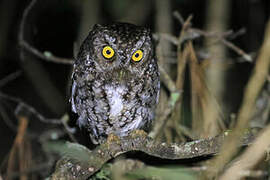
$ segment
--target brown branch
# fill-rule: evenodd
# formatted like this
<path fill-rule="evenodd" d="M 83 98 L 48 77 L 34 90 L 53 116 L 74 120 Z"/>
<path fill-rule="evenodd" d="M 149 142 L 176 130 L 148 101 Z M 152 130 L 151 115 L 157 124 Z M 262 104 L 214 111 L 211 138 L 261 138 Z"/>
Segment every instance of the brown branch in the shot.
<path fill-rule="evenodd" d="M 0 93 L 0 99 L 4 99 L 14 102 L 18 104 L 17 109 L 16 108 L 15 114 L 22 108 L 23 108 L 27 110 L 27 112 L 29 112 L 38 118 L 41 122 L 45 123 L 56 124 L 61 124 L 61 121 L 59 119 L 51 118 L 47 118 L 45 117 L 41 114 L 32 106 L 26 103 L 22 100 L 18 98 L 10 96 L 1 92 Z"/>
<path fill-rule="evenodd" d="M 190 55 L 190 48 L 188 48 L 188 44 L 191 42 L 188 42 L 184 49 L 182 53 L 180 45 L 182 44 L 178 43 L 177 50 L 177 71 L 176 84 L 176 88 L 179 90 L 177 91 L 182 91 L 183 89 L 185 77 L 185 71 L 187 64 L 188 59 Z M 176 103 L 173 113 L 171 118 L 174 124 L 175 129 L 178 136 L 180 137 L 184 136 L 181 134 L 183 134 L 188 137 L 193 139 L 195 137 L 193 133 L 182 125 L 183 121 L 181 117 L 183 100 L 183 96 L 181 96 Z"/>
<path fill-rule="evenodd" d="M 224 143 L 222 147 L 221 155 L 212 160 L 211 165 L 217 172 L 220 172 L 235 154 L 237 151 L 237 145 L 239 142 L 241 136 L 244 132 L 253 114 L 256 100 L 258 95 L 260 92 L 267 78 L 269 72 L 270 64 L 270 21 L 269 21 L 266 28 L 265 33 L 264 41 L 257 60 L 251 77 L 246 87 L 244 95 L 242 104 L 238 114 L 236 127 L 234 128 L 232 137 L 227 139 Z M 216 176 L 213 174 L 209 174 L 211 178 L 211 176 Z"/>
<path fill-rule="evenodd" d="M 187 26 L 188 29 L 185 31 L 187 31 L 186 35 L 182 39 L 186 41 L 187 40 L 193 40 L 193 39 L 201 37 L 201 36 L 206 37 L 215 38 L 226 46 L 230 49 L 234 51 L 244 59 L 248 62 L 253 62 L 253 60 L 252 56 L 247 53 L 243 50 L 235 45 L 231 42 L 225 39 L 228 37 L 232 37 L 229 39 L 232 39 L 244 33 L 245 32 L 244 29 L 240 29 L 239 31 L 235 33 L 231 30 L 222 33 L 214 32 L 207 32 L 200 29 L 194 28 L 192 28 L 190 22 L 190 26 Z M 179 22 L 184 28 L 185 22 L 183 18 L 179 12 L 175 11 L 174 14 L 174 15 Z M 173 42 L 171 36 L 169 39 L 167 38 L 169 40 L 173 43 L 174 43 L 174 39 Z"/>
<path fill-rule="evenodd" d="M 216 40 L 222 43 L 230 49 L 237 53 L 239 55 L 244 59 L 249 62 L 252 62 L 253 60 L 252 56 L 247 53 L 243 50 L 237 46 L 235 45 L 231 42 L 225 39 L 228 37 L 234 35 L 233 32 L 234 31 L 223 32 L 225 33 L 208 32 L 198 29 L 194 28 L 190 28 L 190 31 L 196 33 L 200 35 L 198 37 L 202 36 L 207 37 L 214 38 L 218 39 Z M 237 32 L 236 34 L 238 34 Z"/>
<path fill-rule="evenodd" d="M 166 33 L 153 33 L 153 38 L 157 41 L 159 41 L 162 37 L 165 41 L 166 40 L 172 43 L 172 44 L 177 46 L 179 43 L 178 38 L 170 34 Z"/>
<path fill-rule="evenodd" d="M 22 73 L 22 72 L 23 71 L 19 70 L 17 71 L 16 71 L 12 73 L 0 80 L 0 89 L 2 87 L 11 81 L 19 77 Z"/>
<path fill-rule="evenodd" d="M 270 138 L 270 126 L 268 125 L 263 131 L 256 139 L 252 145 L 248 148 L 246 150 L 238 159 L 238 160 L 230 166 L 220 178 L 220 180 L 228 180 L 226 179 L 235 180 L 239 180 L 248 175 L 240 172 L 246 172 L 252 170 L 256 164 L 258 164 L 266 154 L 266 152 L 270 145 L 269 136 Z"/>
<path fill-rule="evenodd" d="M 243 50 L 225 38 L 233 39 L 241 33 L 236 32 L 236 33 L 231 32 L 233 31 L 228 31 L 223 33 L 211 32 L 207 32 L 199 29 L 193 28 L 189 28 L 187 31 L 186 35 L 182 38 L 182 43 L 183 41 L 192 40 L 201 37 L 201 36 L 211 38 L 216 38 L 216 42 L 220 42 L 241 56 L 240 58 L 242 58 L 240 62 L 244 61 L 247 62 L 253 62 L 254 56 L 254 55 L 250 53 L 250 54 L 247 53 Z M 157 33 L 153 36 L 157 39 L 159 39 L 159 37 L 162 37 L 163 39 L 168 41 L 172 43 L 173 45 L 178 46 L 179 42 L 177 38 L 177 37 L 174 36 L 169 34 L 163 33 Z M 239 31 L 241 32 L 244 31 L 240 29 Z"/>
<path fill-rule="evenodd" d="M 174 11 L 173 14 L 174 17 L 178 20 L 181 25 L 183 25 L 185 22 L 184 18 L 182 16 L 178 11 Z"/>
<path fill-rule="evenodd" d="M 73 61 L 74 60 L 65 58 L 57 57 L 47 52 L 43 53 L 38 50 L 34 47 L 29 44 L 25 41 L 24 36 L 25 24 L 30 13 L 33 9 L 37 2 L 37 0 L 32 0 L 28 6 L 26 8 L 23 13 L 22 19 L 20 24 L 18 40 L 21 47 L 34 55 L 42 59 L 43 60 L 52 62 L 56 63 L 65 64 L 73 64 Z"/>
<path fill-rule="evenodd" d="M 54 118 L 46 118 L 33 107 L 26 103 L 21 100 L 21 99 L 4 94 L 0 92 L 0 98 L 8 100 L 14 102 L 18 104 L 15 110 L 15 115 L 17 115 L 21 113 L 19 112 L 28 113 L 29 113 L 33 115 L 39 120 L 44 123 L 50 124 L 54 124 L 56 125 L 61 124 L 65 127 L 64 128 L 65 131 L 73 142 L 77 142 L 77 139 L 73 136 L 74 130 L 68 126 L 69 117 L 67 113 L 64 114 L 60 119 Z M 4 116 L 3 118 L 10 128 L 11 128 L 16 131 L 16 129 L 14 129 L 14 125 L 10 122 L 9 122 L 7 118 L 8 118 L 6 114 L 5 115 L 3 110 L 3 112 L 1 111 L 0 114 L 0 115 Z M 0 106 L 0 111 L 1 109 L 1 107 Z"/>
<path fill-rule="evenodd" d="M 36 56 L 43 60 L 50 62 L 52 62 L 60 64 L 65 64 L 72 65 L 74 60 L 72 59 L 64 58 L 55 56 L 49 52 L 46 52 L 46 51 L 43 53 L 41 52 L 37 49 L 26 42 L 25 40 L 21 39 L 19 42 L 20 46 L 24 49 Z"/>
<path fill-rule="evenodd" d="M 18 164 L 19 165 L 19 169 L 23 171 L 23 170 L 27 169 L 27 168 L 31 162 L 31 158 L 27 159 L 27 156 L 29 156 L 29 150 L 30 150 L 28 146 L 26 136 L 25 136 L 28 125 L 28 120 L 27 118 L 22 116 L 18 116 L 19 122 L 18 132 L 13 144 L 11 151 L 9 155 L 7 173 L 7 179 L 9 179 L 17 165 Z M 24 174 L 23 173 L 20 177 L 20 179 L 25 180 L 27 179 L 27 176 Z"/>
<path fill-rule="evenodd" d="M 169 144 L 158 142 L 155 141 L 140 131 L 136 131 L 130 135 L 131 136 L 123 137 L 120 140 L 116 138 L 108 141 L 106 143 L 102 144 L 92 151 L 88 150 L 84 146 L 76 144 L 70 143 L 66 143 L 66 147 L 67 147 L 72 151 L 78 151 L 75 153 L 73 152 L 71 157 L 68 153 L 64 153 L 64 158 L 58 161 L 56 166 L 55 171 L 52 175 L 52 180 L 65 179 L 76 179 L 83 180 L 88 178 L 96 172 L 108 161 L 116 157 L 121 154 L 126 153 L 130 151 L 140 151 L 145 153 L 151 156 L 157 157 L 163 159 L 173 159 L 171 160 L 180 159 L 184 159 L 216 154 L 219 150 L 222 143 L 227 135 L 227 132 L 221 135 L 213 138 L 204 139 L 178 144 L 173 143 Z M 243 138 L 242 144 L 245 145 L 249 144 L 254 138 L 252 132 Z"/>
<path fill-rule="evenodd" d="M 166 109 L 164 110 L 159 122 L 162 122 L 160 123 L 156 123 L 151 133 L 150 132 L 150 136 L 154 138 L 158 136 L 160 134 L 161 130 L 166 124 L 169 119 L 170 118 L 168 118 L 171 113 L 178 108 L 179 110 L 179 103 L 181 99 L 181 95 L 180 94 L 182 90 L 181 88 L 183 85 L 183 81 L 184 71 L 186 63 L 186 59 L 188 54 L 189 53 L 187 48 L 186 47 L 182 56 L 181 47 L 182 37 L 184 37 L 184 35 L 190 24 L 192 17 L 193 16 L 189 16 L 185 22 L 184 22 L 182 30 L 178 38 L 175 37 L 170 35 L 162 34 L 157 34 L 167 38 L 168 40 L 173 42 L 177 47 L 178 67 L 178 71 L 177 82 L 174 82 L 166 72 L 162 65 L 159 66 L 159 70 L 161 74 L 161 80 L 166 86 L 169 89 L 170 93 L 170 98 Z M 158 52 L 157 50 L 158 58 L 163 62 L 164 62 L 161 50 L 159 50 Z M 176 126 L 177 129 L 177 133 L 180 134 L 180 128 L 177 127 L 181 125 Z M 176 119 L 175 114 L 173 116 L 175 120 Z M 191 134 L 186 131 L 189 135 Z"/>
<path fill-rule="evenodd" d="M 0 106 L 0 116 L 3 121 L 7 126 L 8 127 L 14 132 L 17 132 L 17 124 L 16 126 L 14 122 L 12 122 L 12 121 L 8 114 L 7 109 L 8 108 L 9 108 L 8 104 L 4 101 L 1 101 Z"/>
<path fill-rule="evenodd" d="M 172 112 L 174 108 L 175 104 L 168 103 L 166 108 L 163 112 L 161 116 L 159 122 L 161 123 L 156 123 L 154 127 L 153 128 L 153 129 L 149 134 L 150 137 L 156 138 L 160 133 L 164 127 L 167 122 L 169 118 L 168 118 L 169 116 Z M 171 102 L 172 96 L 171 94 L 170 100 Z M 178 99 L 180 96 L 177 97 L 177 98 Z"/>
<path fill-rule="evenodd" d="M 158 122 L 160 123 L 155 123 L 155 125 L 149 135 L 154 138 L 158 136 L 161 131 L 161 130 L 167 122 L 169 118 L 168 117 L 171 113 L 174 108 L 175 104 L 175 102 L 179 99 L 180 95 L 180 91 L 177 90 L 175 83 L 165 69 L 161 63 L 159 63 L 159 71 L 161 75 L 161 80 L 162 82 L 167 88 L 170 92 L 170 98 Z M 162 52 L 160 48 L 157 48 L 157 56 L 159 60 L 159 62 L 165 62 Z"/>
<path fill-rule="evenodd" d="M 176 16 L 182 24 L 182 29 L 180 33 L 178 39 L 177 37 L 178 43 L 176 44 L 177 48 L 177 73 L 176 80 L 175 84 L 178 91 L 182 91 L 184 85 L 185 75 L 185 71 L 187 64 L 188 59 L 190 55 L 190 49 L 186 46 L 182 44 L 184 35 L 186 34 L 186 31 L 191 25 L 192 16 L 189 16 L 184 22 L 184 20 L 179 13 L 177 17 L 177 13 L 175 13 Z M 177 100 L 174 107 L 173 108 L 173 112 L 171 118 L 171 122 L 173 122 L 174 127 L 178 137 L 182 139 L 182 141 L 185 141 L 183 134 L 193 139 L 195 137 L 194 134 L 182 125 L 181 125 L 183 120 L 181 119 L 183 95 L 177 99 Z M 186 44 L 191 43 L 190 41 Z"/>
<path fill-rule="evenodd" d="M 157 137 L 161 130 L 164 126 L 169 118 L 168 117 L 172 112 L 175 106 L 176 100 L 177 102 L 180 97 L 180 93 L 177 89 L 174 82 L 169 75 L 165 70 L 162 65 L 159 65 L 159 70 L 161 74 L 161 81 L 163 82 L 170 92 L 170 98 L 166 108 L 163 112 L 161 117 L 160 118 L 159 122 L 162 122 L 160 123 L 156 123 L 149 135 L 154 138 Z M 159 59 L 164 57 L 160 56 L 159 55 Z"/>
<path fill-rule="evenodd" d="M 229 41 L 223 38 L 222 37 L 221 42 L 229 48 L 235 51 L 238 55 L 242 56 L 242 58 L 246 60 L 248 62 L 253 62 L 253 60 L 252 56 L 243 51 L 243 50 L 235 45 Z"/>
<path fill-rule="evenodd" d="M 177 90 L 177 89 L 174 82 L 169 75 L 165 70 L 162 65 L 159 65 L 159 71 L 161 75 L 161 80 L 171 93 L 175 93 Z M 160 57 L 159 59 L 161 59 Z"/>
<path fill-rule="evenodd" d="M 62 125 L 64 126 L 65 130 L 69 137 L 72 141 L 78 143 L 78 142 L 74 135 L 72 134 L 70 129 L 71 129 L 68 125 L 69 118 L 68 114 L 64 114 L 62 118 L 61 119 Z"/>
<path fill-rule="evenodd" d="M 24 71 L 38 93 L 44 102 L 51 111 L 55 113 L 64 113 L 64 107 L 65 101 L 63 95 L 55 86 L 52 82 L 50 77 L 47 71 L 45 70 L 40 61 L 36 61 L 37 58 L 40 59 L 54 62 L 54 57 L 51 53 L 47 52 L 43 53 L 28 44 L 33 41 L 32 30 L 35 25 L 34 23 L 38 20 L 41 10 L 45 7 L 54 2 L 55 1 L 45 1 L 31 0 L 29 5 L 25 9 L 22 15 L 22 18 L 20 24 L 18 35 L 18 42 L 21 48 L 20 53 L 20 58 L 23 63 L 21 64 Z"/>

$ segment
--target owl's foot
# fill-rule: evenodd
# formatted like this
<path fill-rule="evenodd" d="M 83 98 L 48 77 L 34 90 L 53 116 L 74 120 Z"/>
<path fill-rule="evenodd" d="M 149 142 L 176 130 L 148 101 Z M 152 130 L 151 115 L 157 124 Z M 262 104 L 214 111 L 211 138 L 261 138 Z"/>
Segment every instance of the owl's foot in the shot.
<path fill-rule="evenodd" d="M 120 143 L 120 139 L 117 135 L 113 134 L 109 134 L 107 138 L 106 143 L 109 145 L 113 143 L 117 143 L 118 145 Z"/>
<path fill-rule="evenodd" d="M 144 130 L 140 130 L 139 129 L 132 131 L 130 134 L 130 136 L 133 138 L 139 137 L 137 136 L 142 137 L 147 137 L 148 135 Z"/>

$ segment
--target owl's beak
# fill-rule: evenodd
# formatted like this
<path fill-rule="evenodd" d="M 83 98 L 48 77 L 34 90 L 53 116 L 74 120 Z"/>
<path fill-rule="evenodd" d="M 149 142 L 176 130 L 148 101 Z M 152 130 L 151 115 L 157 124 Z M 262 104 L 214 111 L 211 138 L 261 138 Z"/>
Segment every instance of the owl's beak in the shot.
<path fill-rule="evenodd" d="M 118 75 L 120 75 L 118 77 L 121 82 L 124 78 L 126 74 L 126 71 L 122 69 L 121 68 Z"/>
<path fill-rule="evenodd" d="M 116 73 L 114 77 L 116 77 L 119 82 L 124 81 L 128 79 L 130 75 L 130 72 L 123 68 L 121 68 L 115 71 Z"/>

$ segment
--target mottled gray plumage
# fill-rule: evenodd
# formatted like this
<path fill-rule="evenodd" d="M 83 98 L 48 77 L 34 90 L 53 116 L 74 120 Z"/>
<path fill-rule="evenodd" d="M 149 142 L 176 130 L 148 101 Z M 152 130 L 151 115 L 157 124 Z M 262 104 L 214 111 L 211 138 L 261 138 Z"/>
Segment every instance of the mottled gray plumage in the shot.
<path fill-rule="evenodd" d="M 104 142 L 109 134 L 114 134 L 120 136 L 125 136 L 133 130 L 138 129 L 149 130 L 153 120 L 155 107 L 157 103 L 160 86 L 159 75 L 157 61 L 150 31 L 145 28 L 126 23 L 116 23 L 107 25 L 95 25 L 92 30 L 84 41 L 81 47 L 75 62 L 72 77 L 73 82 L 72 86 L 71 101 L 73 111 L 78 114 L 78 125 L 87 129 L 90 135 L 91 139 L 95 144 Z M 105 46 L 109 46 L 115 51 L 114 56 L 110 59 L 103 57 L 102 50 Z M 133 53 L 139 49 L 144 53 L 142 58 L 138 63 L 132 60 Z"/>

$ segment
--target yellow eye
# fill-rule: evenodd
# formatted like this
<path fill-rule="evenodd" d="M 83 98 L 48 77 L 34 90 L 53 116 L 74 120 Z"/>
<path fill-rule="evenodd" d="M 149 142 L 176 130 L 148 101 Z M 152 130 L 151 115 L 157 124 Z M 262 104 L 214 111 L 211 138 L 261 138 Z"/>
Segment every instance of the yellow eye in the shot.
<path fill-rule="evenodd" d="M 142 50 L 137 50 L 132 56 L 132 60 L 136 62 L 140 61 L 142 59 L 143 55 L 143 54 Z"/>
<path fill-rule="evenodd" d="M 110 46 L 105 46 L 102 51 L 102 54 L 104 58 L 109 59 L 113 57 L 115 52 L 114 51 Z"/>

